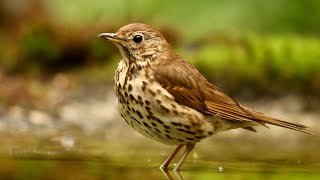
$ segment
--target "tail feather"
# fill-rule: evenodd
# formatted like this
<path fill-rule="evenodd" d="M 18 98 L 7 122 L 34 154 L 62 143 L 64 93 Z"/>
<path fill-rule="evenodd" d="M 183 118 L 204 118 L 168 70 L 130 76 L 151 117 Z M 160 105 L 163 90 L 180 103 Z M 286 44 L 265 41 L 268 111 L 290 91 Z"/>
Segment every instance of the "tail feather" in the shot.
<path fill-rule="evenodd" d="M 305 133 L 310 134 L 310 130 L 309 127 L 306 126 L 301 124 L 293 123 L 285 121 L 266 115 L 262 113 L 246 107 L 242 107 L 249 112 L 255 117 L 255 121 L 262 124 L 270 124 L 286 128 L 298 131 Z"/>

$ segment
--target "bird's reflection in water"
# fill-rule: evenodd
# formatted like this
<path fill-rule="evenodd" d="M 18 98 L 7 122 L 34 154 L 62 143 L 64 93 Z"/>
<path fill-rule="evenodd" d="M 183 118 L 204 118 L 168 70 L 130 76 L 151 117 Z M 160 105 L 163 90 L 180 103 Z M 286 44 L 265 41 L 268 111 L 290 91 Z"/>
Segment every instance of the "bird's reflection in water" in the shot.
<path fill-rule="evenodd" d="M 168 180 L 174 180 L 174 178 L 173 178 L 168 170 L 162 170 L 161 168 L 161 170 L 165 176 Z M 183 178 L 179 171 L 173 171 L 178 180 L 183 180 Z"/>

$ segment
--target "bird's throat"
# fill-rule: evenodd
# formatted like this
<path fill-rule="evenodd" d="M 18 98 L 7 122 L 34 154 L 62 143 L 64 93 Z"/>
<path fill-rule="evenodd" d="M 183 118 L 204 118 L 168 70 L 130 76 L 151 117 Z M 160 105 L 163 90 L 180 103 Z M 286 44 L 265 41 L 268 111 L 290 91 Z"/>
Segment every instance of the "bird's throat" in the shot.
<path fill-rule="evenodd" d="M 121 55 L 121 59 L 125 62 L 126 66 L 130 66 L 133 62 L 134 64 L 136 60 L 135 59 L 133 55 L 132 57 L 132 55 L 128 49 L 129 48 L 127 48 L 121 44 L 117 44 L 117 46 Z"/>

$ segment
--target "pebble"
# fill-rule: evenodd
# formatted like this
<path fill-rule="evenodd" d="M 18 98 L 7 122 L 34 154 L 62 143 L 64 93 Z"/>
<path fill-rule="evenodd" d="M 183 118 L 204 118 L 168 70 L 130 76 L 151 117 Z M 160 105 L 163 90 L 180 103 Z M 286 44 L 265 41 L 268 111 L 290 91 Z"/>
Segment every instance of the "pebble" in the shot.
<path fill-rule="evenodd" d="M 47 126 L 52 123 L 52 117 L 47 114 L 43 112 L 36 110 L 31 110 L 29 114 L 29 118 L 28 118 L 31 124 L 39 126 Z"/>
<path fill-rule="evenodd" d="M 75 139 L 72 137 L 62 137 L 60 140 L 60 142 L 61 146 L 65 148 L 66 149 L 72 149 L 75 145 Z"/>
<path fill-rule="evenodd" d="M 80 133 L 84 135 L 92 135 L 100 133 L 108 132 L 108 139 L 112 140 L 117 135 L 132 137 L 139 139 L 140 135 L 134 131 L 129 127 L 125 125 L 125 123 L 119 116 L 116 105 L 116 97 L 111 89 L 101 89 L 101 93 L 91 92 L 82 93 L 72 96 L 71 100 L 67 101 L 56 108 L 54 112 L 47 112 L 37 109 L 29 109 L 22 106 L 16 105 L 5 107 L 0 106 L 0 132 L 10 131 L 16 134 L 19 132 L 31 132 L 36 135 L 51 134 L 61 135 L 62 130 L 74 127 L 80 129 Z M 319 112 L 304 112 L 298 104 L 299 100 L 291 99 L 291 96 L 277 101 L 261 102 L 256 104 L 244 103 L 249 106 L 254 107 L 259 107 L 264 112 L 276 115 L 286 114 L 284 119 L 293 122 L 303 123 L 311 127 L 314 132 L 320 129 L 320 125 L 317 122 L 320 116 Z M 270 125 L 270 129 L 262 127 L 257 127 L 258 133 L 253 134 L 258 138 L 262 138 L 268 136 L 269 141 L 278 141 L 278 137 L 286 137 L 287 143 L 283 144 L 289 148 L 295 146 L 299 139 L 298 138 L 305 135 L 282 128 L 278 128 Z M 51 84 L 59 89 L 64 89 L 70 86 L 68 77 L 62 74 L 56 77 Z M 226 137 L 231 138 L 243 135 L 253 137 L 251 132 L 245 131 L 242 129 L 236 129 L 224 134 L 219 134 L 218 138 Z M 66 147 L 70 147 L 74 146 L 74 141 L 66 139 L 64 143 Z M 198 159 L 198 153 L 193 151 L 192 155 L 193 159 Z M 163 156 L 167 156 L 169 152 L 165 151 L 160 153 Z M 131 130 L 125 135 L 122 130 Z M 276 110 L 272 107 L 278 103 Z M 292 100 L 293 104 L 289 105 Z M 289 136 L 282 136 L 283 134 Z"/>
<path fill-rule="evenodd" d="M 196 152 L 192 153 L 193 160 L 194 159 L 198 159 L 199 157 L 197 152 Z"/>

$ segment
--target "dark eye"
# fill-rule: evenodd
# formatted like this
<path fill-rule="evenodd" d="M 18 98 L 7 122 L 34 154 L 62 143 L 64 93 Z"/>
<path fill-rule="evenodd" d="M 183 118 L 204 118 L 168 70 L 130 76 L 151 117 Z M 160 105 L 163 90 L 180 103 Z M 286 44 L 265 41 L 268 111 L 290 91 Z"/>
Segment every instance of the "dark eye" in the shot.
<path fill-rule="evenodd" d="M 136 43 L 138 43 L 142 42 L 143 38 L 141 35 L 136 35 L 133 37 L 133 41 Z"/>

